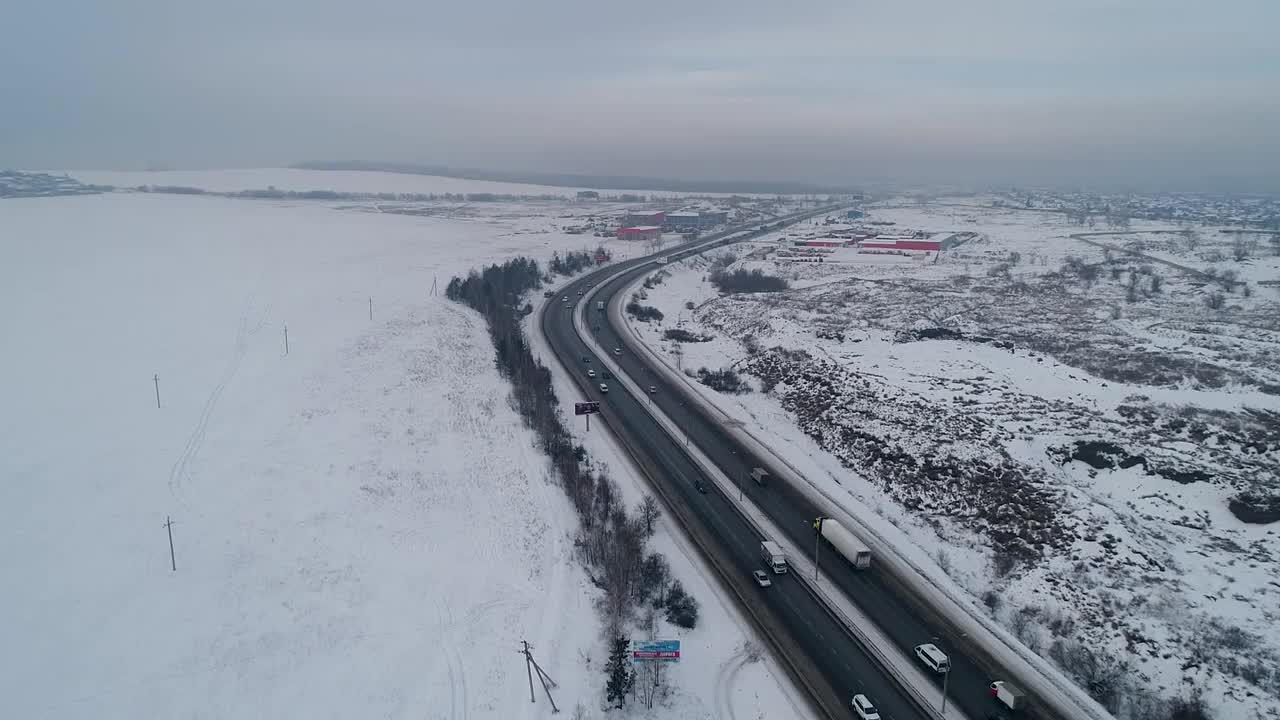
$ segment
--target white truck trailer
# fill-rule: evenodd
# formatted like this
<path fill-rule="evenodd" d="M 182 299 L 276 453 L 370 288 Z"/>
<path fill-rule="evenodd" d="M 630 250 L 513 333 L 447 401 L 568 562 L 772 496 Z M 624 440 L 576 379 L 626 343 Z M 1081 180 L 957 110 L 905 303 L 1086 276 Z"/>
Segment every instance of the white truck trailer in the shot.
<path fill-rule="evenodd" d="M 788 568 L 785 554 L 780 546 L 775 541 L 765 541 L 761 543 L 761 555 L 762 559 L 774 574 L 784 574 L 788 572 Z"/>
<path fill-rule="evenodd" d="M 856 569 L 867 569 L 871 563 L 871 550 L 850 531 L 831 518 L 820 518 L 814 523 L 819 527 L 823 538 Z"/>
<path fill-rule="evenodd" d="M 990 691 L 993 696 L 1010 710 L 1016 710 L 1023 706 L 1025 702 L 1025 693 L 1020 689 L 1006 681 L 995 681 L 990 684 Z"/>

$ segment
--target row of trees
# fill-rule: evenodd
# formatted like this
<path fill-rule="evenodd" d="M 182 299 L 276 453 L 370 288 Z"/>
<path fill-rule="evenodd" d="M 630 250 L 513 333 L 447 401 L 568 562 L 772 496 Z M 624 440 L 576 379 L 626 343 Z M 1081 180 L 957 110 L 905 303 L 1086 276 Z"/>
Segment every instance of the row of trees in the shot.
<path fill-rule="evenodd" d="M 579 518 L 575 547 L 595 584 L 603 591 L 597 605 L 604 618 L 608 638 L 625 638 L 624 628 L 641 612 L 663 612 L 671 623 L 690 628 L 697 623 L 698 605 L 672 577 L 666 557 L 647 548 L 660 512 L 656 501 L 648 496 L 636 511 L 628 511 L 615 480 L 593 469 L 585 448 L 575 442 L 562 421 L 549 370 L 534 358 L 520 324 L 522 295 L 541 286 L 543 277 L 537 262 L 521 257 L 449 281 L 445 296 L 475 309 L 485 317 L 495 349 L 495 364 L 500 374 L 511 383 L 513 401 L 526 426 L 533 430 L 541 449 L 546 453 Z M 561 258 L 560 270 L 576 267 L 574 263 Z"/>
<path fill-rule="evenodd" d="M 568 252 L 562 257 L 558 252 L 554 253 L 549 264 L 549 271 L 554 275 L 574 275 L 595 265 L 597 257 L 602 257 L 604 261 L 610 260 L 612 256 L 601 244 L 595 249 L 594 253 L 586 251 Z"/>
<path fill-rule="evenodd" d="M 492 193 L 380 193 L 321 190 L 282 190 L 272 186 L 265 189 L 256 189 L 228 192 L 218 192 L 196 187 L 169 185 L 144 185 L 133 188 L 137 192 L 166 194 L 209 195 L 238 198 L 256 199 L 368 201 L 409 202 L 451 201 L 456 202 L 509 202 L 535 200 L 564 200 L 561 196 L 552 194 L 534 195 L 523 195 Z"/>

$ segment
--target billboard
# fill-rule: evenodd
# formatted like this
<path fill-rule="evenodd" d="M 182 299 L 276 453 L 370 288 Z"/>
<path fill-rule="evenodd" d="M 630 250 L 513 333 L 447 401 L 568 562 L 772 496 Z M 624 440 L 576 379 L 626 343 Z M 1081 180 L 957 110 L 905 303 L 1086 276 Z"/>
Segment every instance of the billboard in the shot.
<path fill-rule="evenodd" d="M 665 640 L 663 641 L 647 641 L 633 642 L 632 658 L 634 662 L 680 662 L 680 640 Z"/>
<path fill-rule="evenodd" d="M 587 402 L 575 402 L 575 415 L 586 415 L 598 413 L 600 404 L 599 401 L 591 401 Z"/>

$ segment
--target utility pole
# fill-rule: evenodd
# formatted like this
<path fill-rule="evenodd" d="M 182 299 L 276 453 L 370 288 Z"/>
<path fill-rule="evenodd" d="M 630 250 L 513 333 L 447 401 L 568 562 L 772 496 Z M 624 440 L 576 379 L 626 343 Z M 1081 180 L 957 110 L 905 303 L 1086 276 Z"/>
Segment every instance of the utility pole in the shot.
<path fill-rule="evenodd" d="M 814 527 L 816 531 L 815 536 L 814 567 L 814 581 L 817 582 L 819 569 L 818 565 L 819 561 L 819 553 L 822 523 L 827 518 L 823 517 L 818 517 L 814 524 Z"/>
<path fill-rule="evenodd" d="M 286 323 L 284 326 L 284 347 L 286 357 L 289 353 L 288 334 L 287 327 Z"/>
<path fill-rule="evenodd" d="M 437 293 L 437 288 L 438 276 L 433 276 L 433 283 L 431 288 L 430 295 L 435 296 Z"/>
<path fill-rule="evenodd" d="M 176 557 L 174 552 L 174 548 L 172 534 L 172 523 L 171 518 L 167 515 L 165 526 L 168 532 L 168 537 L 171 554 L 171 567 L 173 572 L 176 572 Z"/>
<path fill-rule="evenodd" d="M 532 680 L 532 672 L 536 671 L 545 693 L 553 709 L 553 714 L 558 714 L 559 710 L 550 692 L 550 688 L 558 686 L 541 668 L 533 657 L 531 652 L 532 646 L 526 641 L 522 640 L 523 650 L 517 651 L 525 656 L 527 672 L 529 676 L 529 682 L 531 702 L 535 702 Z"/>
<path fill-rule="evenodd" d="M 155 374 L 154 377 L 156 400 L 158 409 L 161 408 L 160 394 L 158 386 L 158 374 Z"/>
<path fill-rule="evenodd" d="M 369 312 L 369 318 L 371 322 L 373 319 L 373 311 L 372 300 L 371 295 L 368 300 Z"/>

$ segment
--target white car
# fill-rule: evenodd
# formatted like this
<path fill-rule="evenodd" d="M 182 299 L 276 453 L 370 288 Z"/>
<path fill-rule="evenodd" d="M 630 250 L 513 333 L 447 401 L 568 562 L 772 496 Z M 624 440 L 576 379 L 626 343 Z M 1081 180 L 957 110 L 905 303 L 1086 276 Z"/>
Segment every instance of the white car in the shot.
<path fill-rule="evenodd" d="M 601 393 L 608 393 L 609 389 L 607 384 L 605 383 L 601 383 L 600 382 L 599 387 Z"/>
<path fill-rule="evenodd" d="M 587 375 L 590 379 L 595 377 L 595 372 L 592 368 L 587 371 Z"/>
<path fill-rule="evenodd" d="M 771 587 L 772 581 L 763 570 L 754 570 L 752 575 L 756 583 L 761 587 Z"/>
<path fill-rule="evenodd" d="M 612 353 L 616 356 L 620 356 L 622 354 L 621 352 L 621 348 L 617 347 L 616 346 Z"/>
<path fill-rule="evenodd" d="M 864 720 L 880 720 L 880 716 L 876 708 L 864 694 L 855 694 L 852 699 L 852 705 L 858 716 Z"/>

